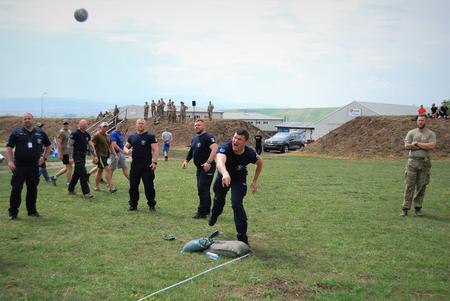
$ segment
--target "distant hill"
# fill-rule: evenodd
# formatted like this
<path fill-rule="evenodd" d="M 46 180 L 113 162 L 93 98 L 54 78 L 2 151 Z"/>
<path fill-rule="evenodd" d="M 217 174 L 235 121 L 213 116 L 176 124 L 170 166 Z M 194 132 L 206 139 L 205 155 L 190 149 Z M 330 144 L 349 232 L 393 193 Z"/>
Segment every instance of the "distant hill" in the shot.
<path fill-rule="evenodd" d="M 325 135 L 314 143 L 307 146 L 304 153 L 340 157 L 363 158 L 393 158 L 404 157 L 408 154 L 404 149 L 404 139 L 408 131 L 416 127 L 416 122 L 414 116 L 362 116 L 353 119 Z M 429 119 L 426 126 L 435 132 L 437 139 L 437 145 L 433 152 L 433 157 L 438 158 L 450 158 L 450 134 L 448 130 L 450 125 L 450 119 Z"/>
<path fill-rule="evenodd" d="M 111 102 L 105 101 L 92 100 L 68 98 L 60 98 L 44 96 L 42 103 L 43 105 L 43 117 L 62 117 L 71 118 L 82 117 L 97 116 L 100 111 L 111 110 L 115 104 Z M 0 98 L 0 116 L 22 116 L 23 114 L 28 112 L 33 114 L 36 118 L 41 116 L 41 98 Z"/>
<path fill-rule="evenodd" d="M 226 110 L 226 112 L 243 112 L 258 113 L 270 116 L 283 118 L 287 121 L 310 122 L 314 122 L 318 121 L 329 114 L 337 110 L 339 107 L 331 107 L 327 108 L 304 108 L 282 109 L 274 109 L 270 108 L 262 109 L 242 109 Z"/>

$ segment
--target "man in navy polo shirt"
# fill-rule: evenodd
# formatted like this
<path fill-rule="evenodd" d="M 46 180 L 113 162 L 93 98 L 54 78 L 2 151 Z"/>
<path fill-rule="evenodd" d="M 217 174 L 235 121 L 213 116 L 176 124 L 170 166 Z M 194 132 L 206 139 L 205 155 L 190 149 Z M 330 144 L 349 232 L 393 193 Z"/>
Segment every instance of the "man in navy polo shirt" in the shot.
<path fill-rule="evenodd" d="M 129 203 L 129 211 L 133 211 L 137 210 L 139 198 L 139 185 L 142 178 L 148 206 L 150 211 L 155 211 L 156 202 L 155 199 L 156 195 L 154 187 L 155 170 L 157 166 L 158 154 L 158 144 L 155 135 L 147 131 L 146 130 L 146 122 L 143 118 L 136 121 L 136 132 L 129 136 L 127 143 L 124 148 L 125 153 L 129 154 L 132 153 L 132 159 L 130 173 L 130 185 L 129 194 L 130 198 Z"/>
<path fill-rule="evenodd" d="M 231 187 L 231 203 L 234 214 L 234 220 L 237 233 L 237 239 L 248 244 L 247 227 L 247 216 L 243 204 L 243 199 L 247 192 L 247 185 L 246 180 L 248 172 L 246 166 L 251 163 L 256 164 L 254 176 L 251 185 L 251 189 L 254 194 L 257 190 L 257 182 L 263 166 L 263 162 L 254 149 L 246 145 L 249 138 L 249 134 L 244 128 L 236 131 L 231 141 L 222 144 L 219 148 L 216 158 L 218 173 L 214 185 L 215 196 L 211 216 L 208 223 L 211 227 L 216 223 L 219 215 L 223 212 L 223 208 L 225 204 L 225 198 Z"/>
<path fill-rule="evenodd" d="M 23 127 L 13 130 L 9 137 L 6 148 L 6 152 L 8 160 L 8 166 L 13 174 L 11 182 L 12 188 L 10 198 L 9 219 L 13 220 L 17 218 L 21 201 L 21 194 L 24 182 L 27 185 L 26 206 L 29 216 L 41 217 L 36 208 L 37 192 L 37 187 L 39 183 L 39 165 L 42 165 L 52 149 L 51 144 L 46 133 L 41 129 L 33 126 L 33 115 L 27 112 L 23 117 Z"/>
<path fill-rule="evenodd" d="M 194 129 L 197 135 L 192 138 L 191 146 L 185 161 L 181 164 L 184 170 L 187 166 L 189 161 L 193 158 L 195 166 L 197 167 L 196 178 L 197 176 L 197 188 L 200 201 L 197 212 L 193 217 L 195 219 L 200 219 L 205 218 L 210 214 L 211 204 L 210 188 L 213 180 L 214 174 L 216 168 L 215 159 L 218 147 L 214 137 L 205 131 L 205 125 L 203 119 L 197 119 L 194 124 Z"/>

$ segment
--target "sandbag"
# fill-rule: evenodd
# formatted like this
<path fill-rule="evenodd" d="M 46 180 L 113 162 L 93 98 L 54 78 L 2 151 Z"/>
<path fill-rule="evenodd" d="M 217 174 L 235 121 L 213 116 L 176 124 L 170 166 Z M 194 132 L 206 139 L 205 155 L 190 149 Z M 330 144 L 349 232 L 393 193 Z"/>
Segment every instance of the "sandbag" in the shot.
<path fill-rule="evenodd" d="M 206 249 L 207 252 L 211 252 L 222 256 L 235 258 L 233 257 L 239 257 L 247 254 L 251 252 L 251 251 L 250 247 L 246 244 L 240 241 L 229 241 L 215 240 L 214 243 L 209 246 L 210 247 Z"/>

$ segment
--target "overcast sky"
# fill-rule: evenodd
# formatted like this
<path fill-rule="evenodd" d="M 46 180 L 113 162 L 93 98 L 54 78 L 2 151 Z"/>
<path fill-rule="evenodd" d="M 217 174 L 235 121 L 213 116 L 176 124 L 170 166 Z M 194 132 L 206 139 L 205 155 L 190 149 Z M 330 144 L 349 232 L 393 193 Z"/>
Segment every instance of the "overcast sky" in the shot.
<path fill-rule="evenodd" d="M 89 1 L 0 0 L 0 97 L 40 97 L 44 91 L 49 93 L 45 97 L 67 97 L 103 101 L 108 100 L 121 105 L 161 98 L 188 101 L 197 100 L 201 105 L 211 99 L 217 108 L 310 107 L 342 106 L 354 100 L 406 104 L 429 104 L 450 98 L 450 0 L 429 0 L 381 1 L 361 0 L 233 1 L 183 1 L 121 0 Z M 76 22 L 73 17 L 74 9 L 84 6 L 89 12 L 89 19 L 83 23 Z"/>

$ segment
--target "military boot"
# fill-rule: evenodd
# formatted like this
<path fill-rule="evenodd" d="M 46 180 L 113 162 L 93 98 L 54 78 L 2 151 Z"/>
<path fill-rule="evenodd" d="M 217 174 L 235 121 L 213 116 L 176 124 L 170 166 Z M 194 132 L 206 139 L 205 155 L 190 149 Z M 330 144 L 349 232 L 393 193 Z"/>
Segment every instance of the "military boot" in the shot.
<path fill-rule="evenodd" d="M 415 216 L 420 217 L 424 216 L 423 215 L 421 211 L 421 207 L 415 207 Z"/>
<path fill-rule="evenodd" d="M 408 214 L 408 209 L 402 209 L 402 213 L 399 215 L 402 217 L 406 217 Z"/>

